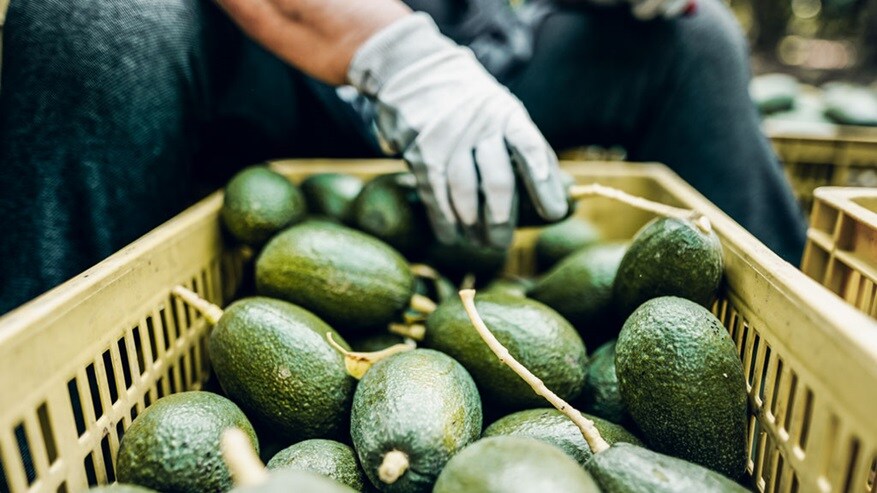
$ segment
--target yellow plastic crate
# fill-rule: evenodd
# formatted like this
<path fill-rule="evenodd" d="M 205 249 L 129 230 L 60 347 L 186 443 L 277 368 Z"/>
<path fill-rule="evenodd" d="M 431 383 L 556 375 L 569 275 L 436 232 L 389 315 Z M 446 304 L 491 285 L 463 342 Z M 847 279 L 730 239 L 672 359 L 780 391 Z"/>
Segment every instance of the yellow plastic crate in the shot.
<path fill-rule="evenodd" d="M 824 187 L 816 190 L 807 243 L 802 261 L 802 270 L 807 274 L 871 317 L 877 318 L 877 188 L 852 188 Z"/>
<path fill-rule="evenodd" d="M 90 484 L 110 481 L 120 436 L 147 404 L 168 393 L 202 386 L 208 369 L 204 340 L 208 329 L 203 319 L 170 297 L 170 288 L 181 283 L 216 302 L 227 301 L 240 279 L 241 255 L 222 244 L 218 218 L 222 198 L 218 192 L 83 274 L 0 319 L 0 454 L 5 479 L 0 486 L 13 492 L 79 492 Z M 726 281 L 714 311 L 729 329 L 738 347 L 748 381 L 751 407 L 749 473 L 758 488 L 765 491 L 874 491 L 872 474 L 877 452 L 877 324 L 780 259 L 663 166 L 614 163 L 565 163 L 565 167 L 581 182 L 598 182 L 666 203 L 698 209 L 709 217 L 725 248 Z M 609 238 L 629 238 L 652 216 L 605 199 L 595 198 L 582 203 L 579 213 L 597 223 Z M 403 169 L 397 161 L 283 161 L 274 166 L 297 181 L 310 174 L 329 170 L 367 176 Z M 534 272 L 534 229 L 519 232 L 507 270 L 521 275 Z M 27 477 L 16 437 L 26 438 L 37 473 Z M 78 423 L 72 409 L 78 397 L 85 419 Z"/>
<path fill-rule="evenodd" d="M 816 188 L 825 186 L 864 187 L 877 187 L 877 129 L 865 127 L 857 127 L 826 125 L 822 131 L 812 134 L 799 134 L 776 131 L 767 126 L 766 130 L 772 142 L 803 211 L 807 214 L 811 212 L 813 201 L 813 192 Z"/>

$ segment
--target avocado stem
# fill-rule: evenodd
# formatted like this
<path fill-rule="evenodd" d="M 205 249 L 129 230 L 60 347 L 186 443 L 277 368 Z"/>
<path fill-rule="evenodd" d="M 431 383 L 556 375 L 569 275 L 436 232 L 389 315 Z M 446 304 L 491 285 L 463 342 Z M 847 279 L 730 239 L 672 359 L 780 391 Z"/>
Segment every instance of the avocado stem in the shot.
<path fill-rule="evenodd" d="M 569 195 L 571 199 L 577 201 L 590 196 L 601 196 L 624 203 L 639 209 L 654 213 L 661 216 L 687 220 L 691 220 L 700 229 L 705 233 L 710 233 L 712 229 L 709 219 L 696 211 L 671 206 L 629 194 L 618 189 L 601 185 L 597 183 L 586 185 L 577 185 L 569 188 Z"/>
<path fill-rule="evenodd" d="M 602 437 L 592 421 L 584 417 L 581 412 L 576 409 L 545 386 L 544 382 L 531 372 L 511 355 L 507 348 L 500 343 L 486 325 L 478 312 L 474 302 L 475 290 L 466 289 L 459 292 L 464 308 L 471 322 L 481 337 L 495 355 L 499 358 L 501 363 L 508 366 L 529 385 L 539 395 L 543 397 L 557 409 L 568 417 L 577 425 L 593 453 L 599 453 L 608 449 L 609 445 Z"/>
<path fill-rule="evenodd" d="M 419 294 L 415 293 L 412 297 L 410 301 L 410 307 L 415 311 L 420 312 L 426 314 L 430 314 L 436 310 L 436 303 L 427 297 Z"/>
<path fill-rule="evenodd" d="M 254 486 L 262 483 L 268 478 L 268 471 L 258 457 L 250 440 L 244 432 L 237 428 L 229 428 L 222 433 L 220 441 L 221 454 L 231 473 L 232 478 L 236 486 Z"/>
<path fill-rule="evenodd" d="M 425 338 L 426 329 L 425 325 L 416 323 L 410 324 L 391 323 L 388 327 L 389 332 L 416 341 L 421 341 Z"/>
<path fill-rule="evenodd" d="M 344 356 L 345 366 L 347 373 L 357 380 L 361 379 L 374 363 L 394 354 L 415 349 L 417 344 L 412 341 L 393 345 L 380 351 L 370 352 L 354 352 L 346 349 L 336 342 L 332 333 L 328 331 L 326 334 L 327 340 L 332 347 Z"/>
<path fill-rule="evenodd" d="M 379 479 L 386 484 L 392 484 L 398 480 L 408 469 L 410 464 L 408 457 L 405 453 L 394 449 L 389 452 L 385 455 L 381 464 L 378 469 Z"/>
<path fill-rule="evenodd" d="M 424 264 L 411 264 L 410 267 L 412 273 L 418 277 L 421 277 L 426 279 L 437 280 L 441 277 L 439 273 L 432 267 L 428 265 Z"/>
<path fill-rule="evenodd" d="M 171 289 L 172 294 L 178 297 L 185 303 L 190 306 L 203 315 L 206 320 L 213 326 L 219 321 L 223 314 L 223 310 L 219 306 L 214 304 L 203 298 L 193 291 L 183 286 L 179 285 Z"/>
<path fill-rule="evenodd" d="M 419 312 L 414 312 L 411 310 L 407 310 L 403 315 L 404 325 L 412 325 L 420 323 L 426 320 L 427 316 Z"/>

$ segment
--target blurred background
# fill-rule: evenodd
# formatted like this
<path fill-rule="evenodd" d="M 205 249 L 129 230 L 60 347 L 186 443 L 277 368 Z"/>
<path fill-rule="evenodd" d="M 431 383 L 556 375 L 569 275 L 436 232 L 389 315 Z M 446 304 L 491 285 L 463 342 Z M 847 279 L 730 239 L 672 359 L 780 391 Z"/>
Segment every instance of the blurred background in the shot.
<path fill-rule="evenodd" d="M 877 78 L 877 0 L 729 0 L 729 4 L 745 29 L 751 43 L 754 73 L 783 72 L 793 75 L 802 82 L 815 85 L 834 80 L 842 80 L 871 86 Z"/>

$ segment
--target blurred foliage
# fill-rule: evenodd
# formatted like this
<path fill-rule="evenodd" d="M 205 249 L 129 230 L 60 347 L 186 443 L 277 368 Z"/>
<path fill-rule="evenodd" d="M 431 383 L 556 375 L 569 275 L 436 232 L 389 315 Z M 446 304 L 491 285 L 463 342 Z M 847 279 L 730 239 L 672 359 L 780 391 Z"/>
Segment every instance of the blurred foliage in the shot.
<path fill-rule="evenodd" d="M 728 0 L 730 6 L 737 16 L 748 35 L 753 49 L 754 65 L 757 72 L 766 72 L 779 70 L 792 73 L 806 81 L 819 82 L 831 79 L 844 78 L 867 82 L 877 79 L 877 0 Z"/>

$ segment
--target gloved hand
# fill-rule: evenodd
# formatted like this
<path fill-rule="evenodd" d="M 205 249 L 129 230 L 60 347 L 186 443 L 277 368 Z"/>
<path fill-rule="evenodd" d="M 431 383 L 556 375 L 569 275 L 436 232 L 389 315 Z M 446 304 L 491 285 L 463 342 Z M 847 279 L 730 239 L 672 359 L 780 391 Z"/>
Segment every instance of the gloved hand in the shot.
<path fill-rule="evenodd" d="M 659 17 L 670 18 L 677 17 L 692 11 L 695 5 L 694 0 L 628 0 L 632 5 L 631 9 L 634 16 L 640 20 L 650 20 Z"/>
<path fill-rule="evenodd" d="M 494 79 L 476 60 L 471 52 L 441 35 L 433 21 L 426 14 L 412 14 L 387 27 L 365 42 L 354 55 L 348 70 L 348 81 L 361 92 L 376 99 L 376 130 L 387 153 L 401 153 L 417 178 L 419 191 L 438 239 L 444 243 L 453 243 L 463 236 L 477 243 L 506 246 L 510 243 L 516 219 L 515 168 L 540 216 L 547 220 L 560 220 L 567 212 L 565 192 L 558 175 L 557 158 L 530 118 L 520 101 Z"/>

